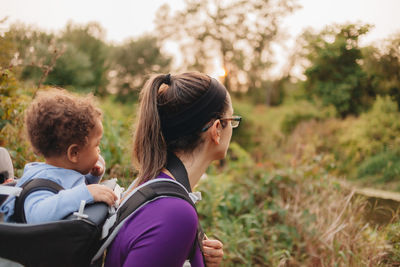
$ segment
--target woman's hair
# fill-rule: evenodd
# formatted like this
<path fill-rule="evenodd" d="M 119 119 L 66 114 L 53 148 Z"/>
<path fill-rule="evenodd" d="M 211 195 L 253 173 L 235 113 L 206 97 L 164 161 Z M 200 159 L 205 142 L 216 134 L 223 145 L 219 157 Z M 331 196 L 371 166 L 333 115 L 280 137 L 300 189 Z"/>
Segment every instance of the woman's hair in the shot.
<path fill-rule="evenodd" d="M 26 111 L 25 116 L 25 121 L 27 136 L 36 153 L 45 157 L 59 156 L 66 152 L 68 148 L 71 144 L 85 145 L 90 132 L 94 127 L 97 119 L 101 118 L 102 114 L 101 110 L 96 107 L 94 103 L 94 97 L 91 95 L 84 97 L 74 95 L 65 90 L 59 89 L 53 89 L 39 92 Z"/>
<path fill-rule="evenodd" d="M 178 138 L 172 138 L 163 131 L 163 127 L 165 127 L 165 117 L 170 117 L 177 113 L 178 118 L 182 114 L 204 95 L 210 87 L 211 82 L 211 78 L 207 75 L 196 72 L 191 72 L 173 76 L 167 75 L 157 75 L 152 77 L 145 85 L 140 95 L 140 107 L 138 113 L 138 120 L 134 134 L 133 147 L 133 162 L 135 166 L 139 171 L 138 185 L 157 176 L 161 170 L 165 167 L 167 159 L 167 151 L 174 152 L 192 152 L 203 141 L 201 137 L 202 129 L 203 125 L 188 133 L 179 134 Z M 213 111 L 212 116 L 207 122 L 213 119 L 220 118 L 230 105 L 226 96 L 221 104 Z M 225 95 L 227 90 L 220 85 L 223 89 Z M 196 123 L 193 121 L 188 123 Z"/>

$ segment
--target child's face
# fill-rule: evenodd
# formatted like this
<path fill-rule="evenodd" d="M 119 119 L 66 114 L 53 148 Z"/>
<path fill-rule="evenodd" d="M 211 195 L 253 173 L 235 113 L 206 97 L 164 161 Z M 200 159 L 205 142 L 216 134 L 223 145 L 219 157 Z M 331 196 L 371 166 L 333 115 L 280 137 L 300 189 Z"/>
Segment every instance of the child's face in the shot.
<path fill-rule="evenodd" d="M 83 174 L 88 174 L 95 165 L 99 158 L 100 150 L 99 146 L 103 133 L 103 127 L 100 119 L 97 121 L 95 126 L 90 133 L 88 137 L 88 141 L 84 147 L 79 151 L 79 161 L 77 164 L 76 170 Z"/>

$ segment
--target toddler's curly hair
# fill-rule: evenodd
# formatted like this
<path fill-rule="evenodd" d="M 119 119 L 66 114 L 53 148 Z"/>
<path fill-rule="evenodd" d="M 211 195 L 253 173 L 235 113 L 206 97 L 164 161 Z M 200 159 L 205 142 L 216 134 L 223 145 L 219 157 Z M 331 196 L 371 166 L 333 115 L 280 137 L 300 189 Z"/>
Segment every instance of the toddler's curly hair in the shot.
<path fill-rule="evenodd" d="M 59 156 L 66 152 L 68 148 L 71 144 L 77 144 L 83 147 L 87 142 L 87 138 L 94 127 L 97 119 L 101 119 L 102 113 L 100 109 L 96 107 L 93 95 L 88 95 L 84 97 L 75 95 L 63 89 L 51 89 L 44 91 L 40 91 L 27 109 L 25 115 L 25 121 L 27 136 L 36 154 L 48 157 Z"/>

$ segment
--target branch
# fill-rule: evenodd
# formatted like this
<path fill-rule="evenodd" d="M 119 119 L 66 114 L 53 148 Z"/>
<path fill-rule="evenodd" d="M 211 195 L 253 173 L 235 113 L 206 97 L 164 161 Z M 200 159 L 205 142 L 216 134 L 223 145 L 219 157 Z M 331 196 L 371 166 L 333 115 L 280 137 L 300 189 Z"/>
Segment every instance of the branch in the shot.
<path fill-rule="evenodd" d="M 35 90 L 33 95 L 32 98 L 34 98 L 38 90 L 42 85 L 42 84 L 45 80 L 49 74 L 54 68 L 56 64 L 57 59 L 65 52 L 65 45 L 63 48 L 59 50 L 55 49 L 53 53 L 53 55 L 50 64 L 46 65 L 37 65 L 43 72 L 43 73 L 38 83 L 37 89 Z"/>

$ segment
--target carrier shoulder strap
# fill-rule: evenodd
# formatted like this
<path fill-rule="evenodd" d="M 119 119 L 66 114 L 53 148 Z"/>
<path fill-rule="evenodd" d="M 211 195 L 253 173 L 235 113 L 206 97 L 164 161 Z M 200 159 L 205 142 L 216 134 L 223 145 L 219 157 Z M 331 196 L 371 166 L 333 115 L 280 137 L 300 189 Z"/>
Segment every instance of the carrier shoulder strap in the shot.
<path fill-rule="evenodd" d="M 167 164 L 166 168 L 174 177 L 178 182 L 184 186 L 186 190 L 190 193 L 192 192 L 187 172 L 185 167 L 179 158 L 173 153 L 169 152 L 167 158 Z"/>
<path fill-rule="evenodd" d="M 196 209 L 196 207 L 184 188 L 173 181 L 166 181 L 164 180 L 151 183 L 145 186 L 138 189 L 137 192 L 127 199 L 125 203 L 118 209 L 117 216 L 116 225 L 123 221 L 136 210 L 141 206 L 146 203 L 159 197 L 163 197 L 167 196 L 180 198 L 185 200 L 188 202 Z"/>
<path fill-rule="evenodd" d="M 23 189 L 20 194 L 16 199 L 15 203 L 15 207 L 13 217 L 13 221 L 21 223 L 26 223 L 26 219 L 24 209 L 24 203 L 26 199 L 31 193 L 42 190 L 46 190 L 54 193 L 55 194 L 64 189 L 63 187 L 56 183 L 50 180 L 46 179 L 39 178 L 35 178 L 25 183 L 21 186 Z"/>
<path fill-rule="evenodd" d="M 107 238 L 104 239 L 102 244 L 92 259 L 92 263 L 97 263 L 101 262 L 105 250 L 111 243 L 118 233 L 120 229 L 128 218 L 134 214 L 139 208 L 156 199 L 163 197 L 173 197 L 180 198 L 187 201 L 195 209 L 196 207 L 184 187 L 173 180 L 169 179 L 154 179 L 140 186 L 129 194 L 131 194 L 122 204 L 118 209 L 116 214 L 112 215 L 109 219 L 111 221 L 112 227 L 107 232 Z"/>
<path fill-rule="evenodd" d="M 192 192 L 186 169 L 184 165 L 178 157 L 173 153 L 169 151 L 167 158 L 167 164 L 166 169 L 171 172 L 175 179 L 186 188 L 187 192 L 191 193 Z M 204 265 L 205 263 L 204 254 L 202 242 L 205 236 L 204 232 L 201 226 L 200 222 L 198 222 L 197 231 L 197 237 L 190 252 L 189 259 L 192 259 L 195 253 L 196 249 L 196 245 L 198 245 L 202 254 Z M 193 205 L 197 214 L 197 210 L 193 203 Z M 192 201 L 189 202 L 192 203 Z"/>
<path fill-rule="evenodd" d="M 192 205 L 196 209 L 195 205 L 187 193 L 192 191 L 191 190 L 186 170 L 183 164 L 176 156 L 171 153 L 168 157 L 167 169 L 170 171 L 178 182 L 186 188 L 184 188 L 174 182 L 163 181 L 159 181 L 149 184 L 138 189 L 137 192 L 130 197 L 126 201 L 118 210 L 117 220 L 117 224 L 122 221 L 134 211 L 144 203 L 154 199 L 161 196 L 173 196 L 184 199 Z"/>

